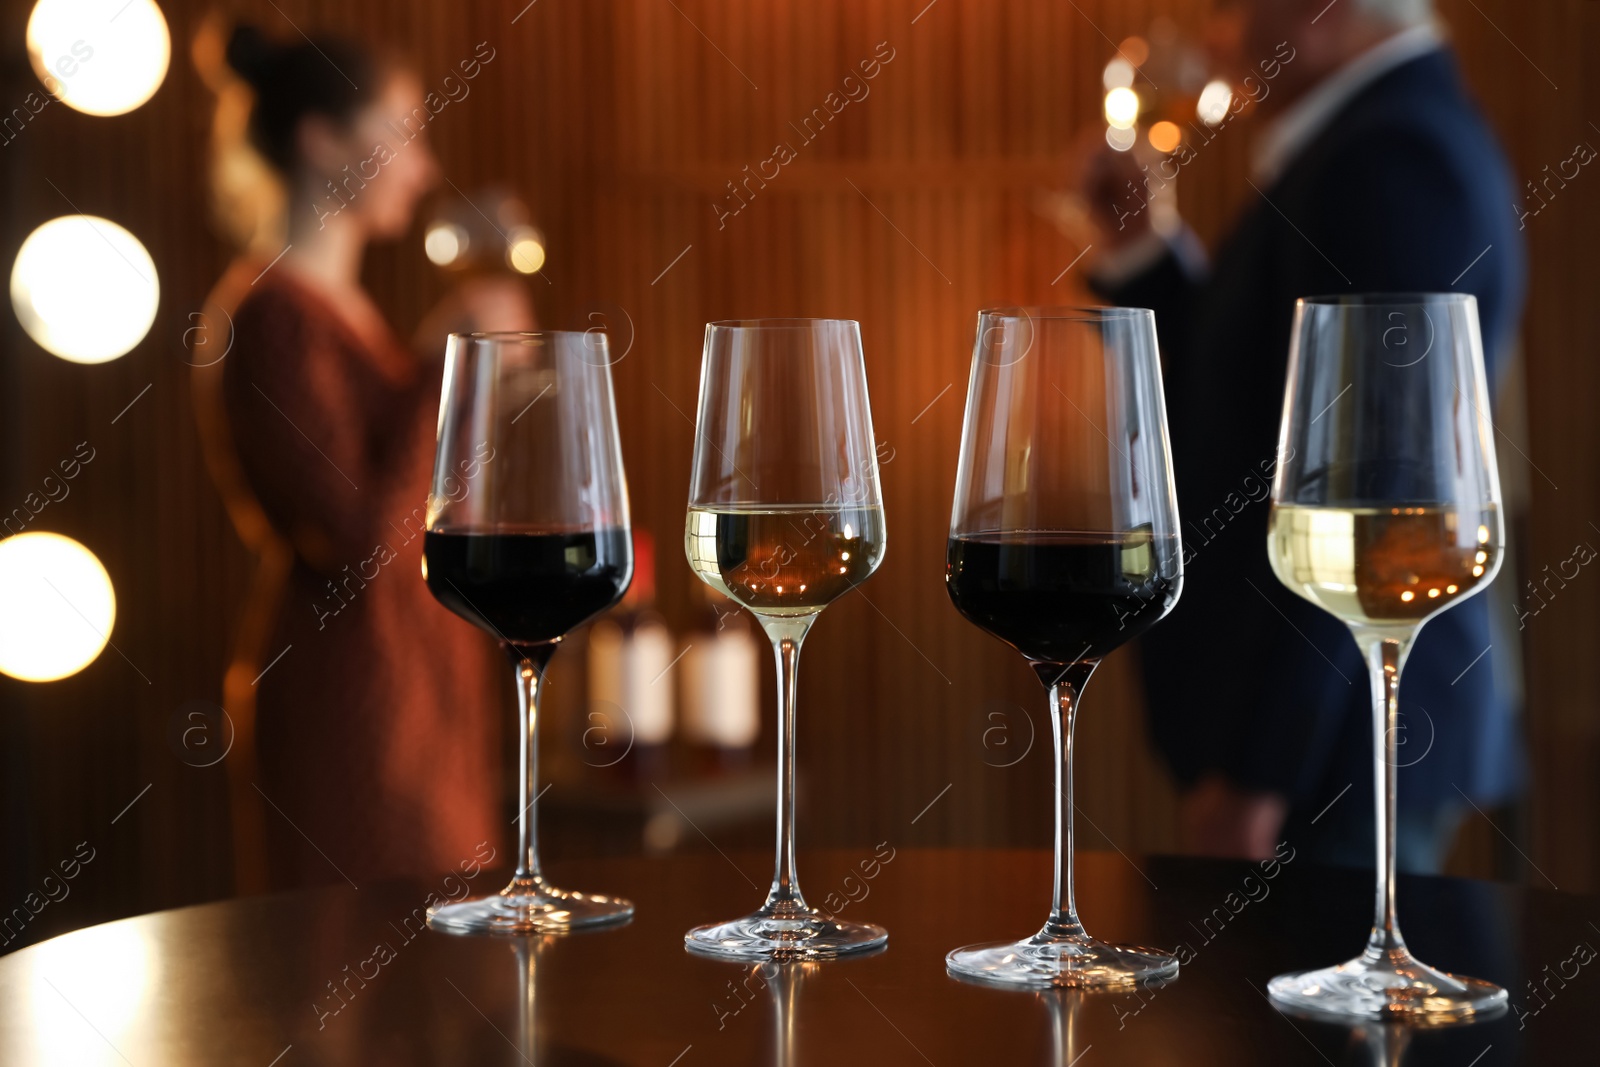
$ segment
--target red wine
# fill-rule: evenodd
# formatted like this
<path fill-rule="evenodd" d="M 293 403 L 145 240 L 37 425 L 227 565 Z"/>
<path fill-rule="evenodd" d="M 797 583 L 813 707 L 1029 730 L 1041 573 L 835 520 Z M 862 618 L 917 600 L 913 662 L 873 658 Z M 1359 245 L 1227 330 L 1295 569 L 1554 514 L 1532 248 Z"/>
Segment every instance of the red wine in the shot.
<path fill-rule="evenodd" d="M 552 643 L 620 599 L 632 576 L 631 536 L 627 529 L 610 528 L 597 531 L 543 533 L 430 531 L 425 535 L 423 573 L 431 593 L 447 608 L 512 646 Z"/>
<path fill-rule="evenodd" d="M 1176 538 L 1154 539 L 1146 530 L 1119 535 L 1023 531 L 951 538 L 947 548 L 947 590 L 956 608 L 973 623 L 1016 648 L 1033 663 L 1047 683 L 1067 664 L 1098 659 L 1156 624 L 1176 601 L 1181 585 Z"/>

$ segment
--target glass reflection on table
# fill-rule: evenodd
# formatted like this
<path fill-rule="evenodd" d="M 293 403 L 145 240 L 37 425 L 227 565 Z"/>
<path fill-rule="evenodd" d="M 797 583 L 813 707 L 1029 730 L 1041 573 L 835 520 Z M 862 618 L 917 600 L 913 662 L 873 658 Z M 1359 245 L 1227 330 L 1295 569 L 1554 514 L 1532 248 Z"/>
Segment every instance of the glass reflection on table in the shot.
<path fill-rule="evenodd" d="M 517 991 L 514 1006 L 515 1020 L 508 1035 L 498 1021 L 485 1016 L 506 1041 L 510 1051 L 503 1062 L 512 1067 L 620 1067 L 620 1061 L 595 1051 L 560 1042 L 551 1036 L 555 1029 L 547 1018 L 542 1028 L 538 1014 L 538 972 L 542 957 L 554 949 L 558 941 L 593 932 L 581 931 L 576 934 L 556 931 L 533 935 L 512 935 L 507 938 L 516 967 Z M 491 1008 L 491 1016 L 500 1014 Z"/>
<path fill-rule="evenodd" d="M 1412 1033 L 1410 1028 L 1402 1025 L 1375 1023 L 1351 1028 L 1352 1049 L 1364 1055 L 1358 1062 L 1368 1067 L 1401 1067 Z"/>
<path fill-rule="evenodd" d="M 1069 1067 L 1076 1063 L 1086 1049 L 1080 1049 L 1077 1022 L 1084 998 L 1094 994 L 1067 988 L 1042 990 L 1035 996 L 1048 1010 L 1051 1059 L 1052 1067 Z"/>
<path fill-rule="evenodd" d="M 515 1047 L 522 1061 L 534 1067 L 540 1062 L 536 1042 L 538 1032 L 536 1008 L 536 977 L 540 953 L 555 939 L 553 934 L 515 937 L 511 947 L 517 966 L 516 1036 Z"/>

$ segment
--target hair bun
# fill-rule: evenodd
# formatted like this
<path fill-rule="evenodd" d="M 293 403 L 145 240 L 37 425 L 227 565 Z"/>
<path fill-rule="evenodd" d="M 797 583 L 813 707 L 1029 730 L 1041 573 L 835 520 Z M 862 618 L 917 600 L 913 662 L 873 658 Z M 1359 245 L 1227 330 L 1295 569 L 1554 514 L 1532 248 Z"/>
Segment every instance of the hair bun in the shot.
<path fill-rule="evenodd" d="M 233 30 L 228 42 L 225 54 L 228 65 L 252 86 L 259 87 L 269 75 L 269 71 L 278 58 L 279 48 L 256 27 L 248 23 L 239 23 Z"/>

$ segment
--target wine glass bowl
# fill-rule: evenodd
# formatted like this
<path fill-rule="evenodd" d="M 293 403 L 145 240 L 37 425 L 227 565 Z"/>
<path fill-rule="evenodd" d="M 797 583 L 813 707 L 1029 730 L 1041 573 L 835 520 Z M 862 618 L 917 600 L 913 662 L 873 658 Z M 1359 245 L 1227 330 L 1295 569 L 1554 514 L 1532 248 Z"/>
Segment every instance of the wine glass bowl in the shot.
<path fill-rule="evenodd" d="M 758 615 L 782 618 L 811 617 L 872 574 L 880 562 L 885 539 L 882 508 L 847 506 L 838 507 L 736 510 L 691 507 L 686 528 L 686 552 L 695 574 L 712 587 Z"/>
<path fill-rule="evenodd" d="M 1413 958 L 1400 932 L 1395 905 L 1398 703 L 1401 670 L 1416 635 L 1429 618 L 1483 589 L 1498 571 L 1503 555 L 1503 523 L 1476 300 L 1464 294 L 1376 294 L 1303 298 L 1296 306 L 1267 548 L 1274 572 L 1289 589 L 1345 622 L 1367 662 L 1372 685 L 1377 871 L 1375 919 L 1363 954 L 1341 965 L 1275 977 L 1267 987 L 1272 1000 L 1285 1008 L 1324 1015 L 1435 1024 L 1467 1020 L 1504 1011 L 1508 994 L 1489 982 L 1446 974 Z"/>
<path fill-rule="evenodd" d="M 969 946 L 949 953 L 946 968 L 960 978 L 1011 986 L 1120 987 L 1169 979 L 1178 973 L 1178 960 L 1162 950 L 1106 944 L 1086 934 L 1076 912 L 1072 880 L 1072 738 L 1076 709 L 1088 679 L 1103 656 L 1153 626 L 1171 610 L 1182 589 L 1182 560 L 1153 314 L 1143 309 L 1001 308 L 979 313 L 947 551 L 946 590 L 961 615 L 1022 653 L 1050 693 L 1056 762 L 1056 875 L 1051 916 L 1037 935 L 1022 941 Z"/>
<path fill-rule="evenodd" d="M 627 496 L 608 361 L 604 334 L 590 331 L 454 335 L 448 340 L 433 484 L 428 503 L 422 572 L 430 591 L 446 608 L 494 636 L 510 659 L 516 676 L 521 728 L 518 866 L 514 878 L 498 895 L 438 905 L 428 911 L 429 925 L 449 933 L 539 934 L 627 921 L 634 909 L 627 900 L 559 889 L 542 876 L 536 839 L 539 694 L 546 666 L 564 635 L 620 600 L 632 577 L 633 557 Z"/>
<path fill-rule="evenodd" d="M 1279 580 L 1299 595 L 1353 627 L 1405 637 L 1419 628 L 1426 620 L 1476 592 L 1497 574 L 1502 556 L 1498 508 L 1487 504 L 1473 514 L 1445 504 L 1347 507 L 1281 505 L 1272 511 L 1269 556 Z"/>
<path fill-rule="evenodd" d="M 886 541 L 876 453 L 858 325 L 854 321 L 814 319 L 752 319 L 708 324 L 703 357 L 692 476 L 685 531 L 685 552 L 697 577 L 752 612 L 774 647 L 778 682 L 778 771 L 777 858 L 772 886 L 762 907 L 744 918 L 697 927 L 684 935 L 687 949 L 732 960 L 815 960 L 872 950 L 886 944 L 887 932 L 872 924 L 841 921 L 805 903 L 796 872 L 794 833 L 796 670 L 803 639 L 824 608 L 870 576 L 881 561 Z"/>

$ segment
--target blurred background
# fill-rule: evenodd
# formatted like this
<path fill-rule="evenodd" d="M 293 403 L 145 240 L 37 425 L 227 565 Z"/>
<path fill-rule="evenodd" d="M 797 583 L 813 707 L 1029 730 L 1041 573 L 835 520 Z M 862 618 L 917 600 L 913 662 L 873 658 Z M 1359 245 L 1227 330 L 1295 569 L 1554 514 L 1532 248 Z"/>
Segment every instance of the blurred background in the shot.
<path fill-rule="evenodd" d="M 1143 45 L 1176 69 L 1205 32 L 1205 3 L 1092 0 L 603 0 L 350 0 L 337 4 L 260 0 L 222 10 L 286 42 L 328 32 L 397 48 L 431 92 L 475 56 L 482 67 L 427 126 L 444 179 L 404 238 L 372 248 L 363 280 L 389 322 L 406 336 L 467 271 L 501 272 L 524 286 L 541 327 L 609 329 L 635 526 L 655 544 L 652 580 L 614 629 L 580 636 L 553 666 L 548 750 L 554 786 L 542 822 L 548 856 L 770 844 L 771 664 L 756 647 L 749 689 L 762 732 L 744 755 L 698 753 L 683 729 L 612 762 L 637 728 L 595 718 L 592 664 L 649 629 L 671 656 L 725 629 L 680 554 L 703 329 L 708 320 L 776 314 L 861 320 L 890 534 L 885 564 L 860 593 L 834 604 L 809 638 L 800 697 L 801 845 L 1046 845 L 1051 830 L 1049 728 L 1035 676 L 1013 652 L 967 625 L 948 603 L 941 578 L 975 311 L 999 303 L 1090 303 L 1068 189 L 1085 130 L 1098 137 L 1118 114 L 1109 62 Z M 28 529 L 70 536 L 100 559 L 116 596 L 111 644 L 82 670 L 51 682 L 0 677 L 0 902 L 9 909 L 85 842 L 95 859 L 7 948 L 118 916 L 227 896 L 240 889 L 237 827 L 277 814 L 241 812 L 227 774 L 223 683 L 253 566 L 205 466 L 190 396 L 195 365 L 222 358 L 227 330 L 203 313 L 233 251 L 207 185 L 216 99 L 203 77 L 219 11 L 197 0 L 160 0 L 171 59 L 148 102 L 117 116 L 25 103 L 42 86 L 25 39 L 32 3 L 0 3 L 0 260 L 11 263 L 33 231 L 58 216 L 87 213 L 114 222 L 138 242 L 117 247 L 160 279 L 149 330 L 120 358 L 81 364 L 50 354 L 7 312 L 0 320 L 0 514 L 27 507 Z M 1600 180 L 1581 172 L 1524 221 L 1530 280 L 1519 375 L 1501 385 L 1497 442 L 1514 512 L 1505 599 L 1600 535 L 1600 372 L 1596 366 Z M 1447 864 L 1450 872 L 1596 890 L 1600 877 L 1600 582 L 1585 570 L 1520 629 L 1532 784 L 1524 804 L 1469 815 Z M 1469 83 L 1524 182 L 1600 141 L 1600 89 L 1582 61 L 1600 50 L 1600 5 L 1582 1 L 1443 0 L 1438 6 Z M 1146 741 L 1134 647 L 1116 652 L 1096 675 L 1078 727 L 1079 847 L 1158 853 L 1177 846 L 1175 788 Z M 1249 133 L 1221 129 L 1182 169 L 1178 206 L 1203 239 L 1221 234 L 1247 198 Z M 122 17 L 138 33 L 125 78 L 148 80 L 161 44 L 141 0 Z M 1195 716 L 1226 699 L 1230 672 L 1249 668 L 1248 634 L 1238 662 L 1189 681 Z M 869 59 L 880 67 L 826 122 L 804 120 Z M 83 279 L 137 323 L 152 310 L 88 270 Z M 677 781 L 694 803 L 675 817 L 648 789 L 652 773 Z M 746 181 L 781 142 L 796 149 L 775 179 Z M 681 723 L 695 697 L 680 683 L 667 719 Z M 121 53 L 106 47 L 82 65 L 108 71 Z M 506 773 L 503 848 L 510 846 L 511 775 Z M 1203 64 L 1168 84 L 1204 86 Z M 1151 105 L 1197 113 L 1194 97 Z"/>

